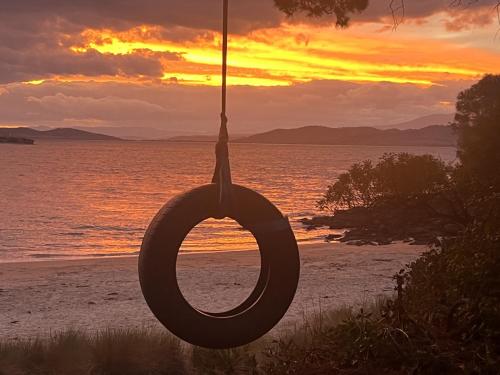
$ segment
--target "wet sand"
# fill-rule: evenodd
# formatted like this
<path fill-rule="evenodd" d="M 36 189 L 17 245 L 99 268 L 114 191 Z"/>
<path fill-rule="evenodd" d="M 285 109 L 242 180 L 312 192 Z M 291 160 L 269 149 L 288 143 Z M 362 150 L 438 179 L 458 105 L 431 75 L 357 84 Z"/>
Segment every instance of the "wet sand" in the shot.
<path fill-rule="evenodd" d="M 13 340 L 24 338 L 43 337 L 65 329 L 73 329 L 91 332 L 108 328 L 150 328 L 161 327 L 149 310 L 141 294 L 137 272 L 137 257 L 13 263 L 0 263 L 0 339 Z M 393 275 L 425 251 L 425 247 L 396 244 L 385 246 L 354 246 L 327 243 L 301 246 L 301 278 L 297 294 L 290 309 L 283 320 L 271 333 L 302 322 L 306 315 L 322 310 L 370 301 L 380 295 L 393 293 Z M 187 299 L 196 306 L 211 311 L 220 311 L 237 305 L 250 293 L 258 276 L 260 260 L 258 251 L 194 254 L 181 254 L 177 271 L 180 285 Z"/>

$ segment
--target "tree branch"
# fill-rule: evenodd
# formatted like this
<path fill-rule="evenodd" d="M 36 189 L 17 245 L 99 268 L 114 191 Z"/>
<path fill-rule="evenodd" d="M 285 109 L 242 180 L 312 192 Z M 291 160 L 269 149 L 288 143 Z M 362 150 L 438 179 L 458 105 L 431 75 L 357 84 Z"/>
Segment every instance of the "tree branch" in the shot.
<path fill-rule="evenodd" d="M 351 16 L 354 14 L 364 12 L 367 8 L 369 4 L 369 0 L 274 0 L 276 6 L 287 15 L 291 16 L 297 13 L 304 13 L 310 17 L 319 17 L 331 15 L 336 16 L 336 25 L 339 27 L 347 27 Z M 390 14 L 392 15 L 393 22 L 395 30 L 404 20 L 406 15 L 406 4 L 408 0 L 387 0 Z M 466 8 L 476 3 L 484 2 L 484 0 L 448 0 L 450 8 Z M 498 22 L 500 25 L 500 0 L 497 0 L 493 8 L 497 14 Z M 415 2 L 420 0 L 411 0 Z"/>

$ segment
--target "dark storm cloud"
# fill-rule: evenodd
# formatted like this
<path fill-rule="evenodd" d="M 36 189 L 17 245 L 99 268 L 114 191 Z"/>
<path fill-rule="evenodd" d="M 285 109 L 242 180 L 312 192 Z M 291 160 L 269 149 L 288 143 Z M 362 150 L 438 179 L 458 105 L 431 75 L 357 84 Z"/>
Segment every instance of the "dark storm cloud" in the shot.
<path fill-rule="evenodd" d="M 109 28 L 118 30 L 144 24 L 162 26 L 168 28 L 176 26 L 197 29 L 221 30 L 221 0 L 141 0 L 18 0 L 0 2 L 0 20 L 27 32 L 38 30 L 49 19 L 51 24 L 46 23 L 45 27 L 50 28 L 55 23 L 65 24 L 66 31 L 73 33 L 86 28 Z M 237 0 L 230 3 L 231 31 L 237 33 L 243 33 L 257 28 L 277 26 L 283 21 L 284 15 L 275 8 L 273 0 Z M 450 0 L 394 0 L 393 10 L 403 9 L 398 5 L 404 4 L 406 18 L 419 18 L 428 16 L 440 11 L 460 8 L 469 11 L 482 7 L 495 5 L 497 0 L 484 0 L 461 2 Z M 354 20 L 375 20 L 391 15 L 390 0 L 371 0 L 368 9 L 360 15 L 354 15 Z M 312 18 L 298 17 L 311 22 L 322 21 Z"/>
<path fill-rule="evenodd" d="M 178 55 L 170 53 L 155 53 L 148 51 L 137 51 L 133 54 L 127 55 L 105 55 L 91 49 L 83 53 L 76 53 L 68 49 L 56 48 L 52 49 L 46 48 L 42 45 L 23 50 L 6 48 L 0 45 L 0 83 L 21 82 L 62 75 L 80 75 L 89 77 L 108 76 L 145 76 L 149 78 L 161 78 L 163 74 L 163 67 L 161 60 L 180 59 Z"/>
<path fill-rule="evenodd" d="M 55 1 L 46 3 L 47 8 L 40 7 L 43 2 L 18 1 L 20 2 L 2 2 L 0 6 L 0 44 L 0 83 L 27 81 L 35 79 L 44 79 L 60 75 L 80 75 L 95 77 L 103 75 L 112 76 L 145 76 L 153 79 L 160 78 L 163 74 L 162 61 L 182 58 L 174 53 L 156 53 L 144 50 L 138 50 L 132 55 L 106 55 L 94 50 L 77 53 L 71 50 L 71 46 L 80 45 L 80 34 L 82 28 L 72 23 L 70 19 L 61 17 L 55 12 L 50 12 L 50 5 L 55 5 Z"/>
<path fill-rule="evenodd" d="M 184 0 L 180 1 L 168 0 L 63 0 L 18 0 L 16 1 L 1 1 L 0 6 L 0 17 L 6 20 L 13 17 L 21 20 L 25 25 L 31 22 L 38 23 L 42 20 L 58 18 L 67 21 L 76 29 L 97 28 L 128 29 L 133 26 L 144 24 L 164 26 L 182 26 L 191 28 L 219 30 L 221 26 L 221 0 Z M 231 24 L 233 32 L 243 32 L 260 27 L 277 26 L 283 17 L 274 7 L 272 0 L 238 0 L 231 3 Z"/>
<path fill-rule="evenodd" d="M 48 82 L 37 86 L 18 84 L 6 85 L 0 95 L 0 109 L 3 124 L 66 126 L 86 125 L 152 127 L 174 131 L 194 131 L 212 134 L 217 131 L 220 89 L 209 87 L 189 87 L 180 85 L 107 83 L 64 83 Z M 348 126 L 381 126 L 408 120 L 424 115 L 454 111 L 452 106 L 442 106 L 447 102 L 453 103 L 459 91 L 471 85 L 471 81 L 459 81 L 426 88 L 409 85 L 384 83 L 360 84 L 337 81 L 318 81 L 289 87 L 260 88 L 256 87 L 230 87 L 229 108 L 230 124 L 232 133 L 248 133 L 279 127 L 295 127 L 309 125 Z"/>

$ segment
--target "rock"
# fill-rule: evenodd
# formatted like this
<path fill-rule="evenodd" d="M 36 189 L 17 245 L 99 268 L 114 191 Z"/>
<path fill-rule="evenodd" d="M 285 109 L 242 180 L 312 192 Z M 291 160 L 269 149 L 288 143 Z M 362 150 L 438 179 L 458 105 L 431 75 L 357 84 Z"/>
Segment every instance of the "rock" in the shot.
<path fill-rule="evenodd" d="M 360 246 L 369 245 L 373 244 L 369 241 L 363 240 L 359 240 L 355 241 L 351 241 L 347 242 L 347 245 L 356 246 Z"/>
<path fill-rule="evenodd" d="M 410 245 L 429 245 L 435 242 L 436 239 L 433 237 L 419 237 L 421 238 L 416 238 L 412 243 L 411 241 Z"/>
<path fill-rule="evenodd" d="M 343 235 L 337 234 L 330 234 L 325 237 L 325 241 L 328 242 L 335 241 L 340 239 L 344 236 Z"/>
<path fill-rule="evenodd" d="M 368 244 L 388 245 L 395 241 L 404 241 L 408 243 L 421 245 L 436 244 L 438 238 L 445 238 L 455 236 L 464 229 L 461 225 L 439 215 L 432 215 L 426 206 L 417 201 L 385 201 L 371 207 L 357 207 L 349 209 L 336 211 L 333 216 L 321 216 L 300 220 L 308 230 L 323 227 L 328 227 L 334 230 L 347 230 L 343 237 L 332 233 L 324 239 L 329 242 L 338 240 L 344 243 L 360 246 Z"/>
<path fill-rule="evenodd" d="M 334 218 L 331 216 L 315 216 L 317 217 L 309 218 L 304 218 L 299 220 L 302 224 L 306 226 L 309 230 L 325 226 L 329 226 Z"/>
<path fill-rule="evenodd" d="M 392 240 L 388 238 L 384 239 L 380 239 L 380 238 L 376 240 L 377 244 L 380 245 L 387 245 L 392 244 Z"/>

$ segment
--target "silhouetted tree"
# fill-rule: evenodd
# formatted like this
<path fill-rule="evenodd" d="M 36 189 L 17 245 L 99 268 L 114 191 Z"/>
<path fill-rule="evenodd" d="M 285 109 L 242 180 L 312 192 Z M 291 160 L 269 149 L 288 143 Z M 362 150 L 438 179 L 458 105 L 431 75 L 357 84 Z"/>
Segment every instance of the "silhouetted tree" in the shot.
<path fill-rule="evenodd" d="M 347 172 L 341 174 L 336 182 L 330 186 L 318 203 L 320 209 L 334 211 L 338 209 L 358 207 L 369 207 L 376 203 L 385 202 L 408 201 L 417 199 L 424 202 L 440 193 L 448 190 L 451 170 L 447 165 L 440 160 L 430 155 L 412 155 L 408 153 L 389 153 L 383 155 L 379 162 L 375 165 L 369 160 L 352 165 Z"/>
<path fill-rule="evenodd" d="M 327 191 L 324 195 L 322 199 L 318 201 L 318 207 L 323 210 L 329 210 L 334 211 L 340 208 L 351 208 L 360 206 L 365 207 L 372 205 L 376 197 L 375 184 L 375 170 L 370 159 L 362 162 L 352 165 L 347 172 L 340 174 L 337 181 L 333 184 L 329 186 Z"/>
<path fill-rule="evenodd" d="M 459 94 L 456 106 L 455 120 L 453 125 L 458 134 L 459 144 L 458 155 L 464 168 L 476 181 L 485 186 L 492 187 L 499 193 L 500 191 L 500 75 L 487 75 L 475 85 Z"/>
<path fill-rule="evenodd" d="M 274 0 L 275 4 L 278 8 L 289 16 L 299 13 L 305 13 L 309 16 L 314 17 L 319 17 L 331 15 L 336 16 L 336 25 L 339 27 L 347 27 L 352 15 L 358 13 L 365 11 L 369 4 L 369 0 Z M 401 22 L 405 15 L 405 7 L 407 0 L 386 0 L 388 5 L 388 10 L 393 16 L 395 27 Z M 485 0 L 469 0 L 465 1 L 459 0 L 450 0 L 449 2 L 451 7 L 464 6 L 464 10 L 472 3 L 476 3 L 485 2 Z M 500 1 L 498 1 L 495 6 L 499 15 L 500 21 Z M 412 0 L 415 1 L 422 1 L 420 0 Z"/>
<path fill-rule="evenodd" d="M 336 25 L 340 27 L 347 27 L 351 13 L 359 13 L 365 10 L 369 4 L 369 0 L 275 0 L 275 3 L 278 8 L 289 16 L 301 12 L 305 12 L 308 16 L 317 17 L 328 15 L 334 15 L 336 18 Z"/>

